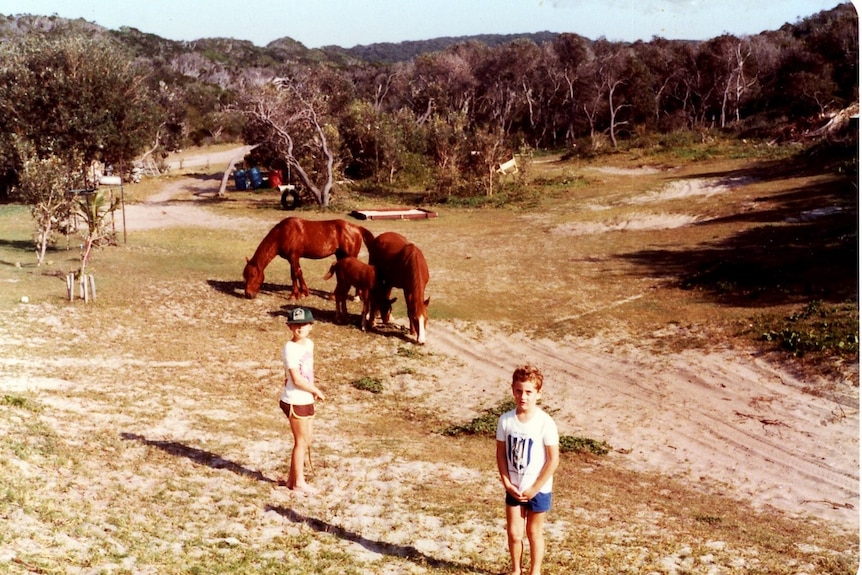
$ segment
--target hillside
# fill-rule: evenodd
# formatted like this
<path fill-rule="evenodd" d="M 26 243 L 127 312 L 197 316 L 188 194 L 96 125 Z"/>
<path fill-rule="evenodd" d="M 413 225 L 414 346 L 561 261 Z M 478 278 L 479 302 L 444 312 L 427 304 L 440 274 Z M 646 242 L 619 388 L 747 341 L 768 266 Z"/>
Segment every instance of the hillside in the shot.
<path fill-rule="evenodd" d="M 442 51 L 458 43 L 477 42 L 492 47 L 508 43 L 518 39 L 528 39 L 538 44 L 553 40 L 559 34 L 548 32 L 513 34 L 486 34 L 470 36 L 446 37 L 396 43 L 378 43 L 348 47 L 330 45 L 317 49 L 308 47 L 289 37 L 279 38 L 261 47 L 249 41 L 229 38 L 203 38 L 192 41 L 175 41 L 142 31 L 132 26 L 124 26 L 118 30 L 111 30 L 82 19 L 71 20 L 55 16 L 29 15 L 4 15 L 0 12 L 0 38 L 35 33 L 45 33 L 64 29 L 111 35 L 130 48 L 136 56 L 149 58 L 157 62 L 167 62 L 182 55 L 197 54 L 229 66 L 267 67 L 290 62 L 321 62 L 337 65 L 366 62 L 371 63 L 394 63 L 411 59 L 425 53 Z"/>

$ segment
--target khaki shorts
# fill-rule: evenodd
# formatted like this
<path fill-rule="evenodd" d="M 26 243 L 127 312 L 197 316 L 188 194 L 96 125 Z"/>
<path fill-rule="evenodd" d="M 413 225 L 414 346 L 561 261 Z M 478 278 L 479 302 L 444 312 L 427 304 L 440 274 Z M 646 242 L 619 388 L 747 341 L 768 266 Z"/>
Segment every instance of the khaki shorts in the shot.
<path fill-rule="evenodd" d="M 315 416 L 314 404 L 294 405 L 285 403 L 283 400 L 279 402 L 280 407 L 286 416 L 300 419 L 311 418 Z"/>

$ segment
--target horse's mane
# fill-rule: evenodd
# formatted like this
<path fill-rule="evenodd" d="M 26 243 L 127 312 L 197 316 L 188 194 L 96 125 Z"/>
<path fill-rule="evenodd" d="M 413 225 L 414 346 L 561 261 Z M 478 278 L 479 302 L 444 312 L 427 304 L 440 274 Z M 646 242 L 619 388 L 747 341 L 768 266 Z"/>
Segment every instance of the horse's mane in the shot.
<path fill-rule="evenodd" d="M 277 224 L 267 233 L 258 246 L 249 262 L 253 262 L 262 270 L 278 255 L 279 245 L 277 238 L 281 232 L 281 228 L 286 227 L 293 218 L 286 218 Z"/>

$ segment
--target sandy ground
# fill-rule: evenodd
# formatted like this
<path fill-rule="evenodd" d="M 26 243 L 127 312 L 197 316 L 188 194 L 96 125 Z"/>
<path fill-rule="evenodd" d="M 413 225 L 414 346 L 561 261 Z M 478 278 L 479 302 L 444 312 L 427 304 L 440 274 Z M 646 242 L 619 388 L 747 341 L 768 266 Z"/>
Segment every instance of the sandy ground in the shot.
<path fill-rule="evenodd" d="M 634 346 L 622 347 L 598 340 L 554 342 L 513 336 L 484 324 L 479 331 L 456 323 L 434 322 L 429 326 L 429 351 L 451 358 L 438 364 L 438 379 L 450 383 L 438 391 L 440 403 L 477 405 L 486 393 L 475 381 L 506 381 L 516 362 L 532 362 L 544 367 L 548 406 L 553 409 L 563 434 L 597 436 L 612 444 L 619 464 L 662 473 L 751 500 L 757 506 L 773 506 L 787 512 L 816 516 L 852 530 L 859 529 L 859 409 L 858 382 L 853 378 L 836 383 L 830 396 L 813 396 L 803 390 L 813 384 L 755 355 L 726 351 L 711 353 L 696 351 L 657 356 Z M 192 202 L 168 202 L 173 198 L 187 200 L 215 192 L 219 182 L 186 179 L 174 181 L 148 203 L 126 206 L 128 230 L 180 225 L 222 227 L 228 218 L 213 215 Z M 672 188 L 675 195 L 711 193 L 697 182 L 687 181 L 684 188 Z M 206 160 L 184 160 L 227 164 L 231 151 Z M 673 227 L 688 223 L 675 221 L 648 223 Z M 600 233 L 604 230 L 580 230 L 576 233 Z M 241 221 L 231 220 L 232 226 L 243 226 Z"/>

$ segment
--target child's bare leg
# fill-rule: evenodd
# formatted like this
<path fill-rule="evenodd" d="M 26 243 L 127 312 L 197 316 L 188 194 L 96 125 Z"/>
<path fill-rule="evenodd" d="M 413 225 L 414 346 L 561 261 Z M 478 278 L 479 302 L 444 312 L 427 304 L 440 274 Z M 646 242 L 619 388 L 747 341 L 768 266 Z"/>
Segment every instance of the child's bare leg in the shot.
<path fill-rule="evenodd" d="M 525 509 L 520 506 L 512 506 L 506 505 L 507 535 L 511 561 L 511 571 L 512 575 L 519 575 L 521 572 L 521 568 L 524 546 L 525 524 Z"/>
<path fill-rule="evenodd" d="M 294 436 L 294 445 L 291 457 L 291 461 L 290 470 L 287 483 L 288 488 L 302 490 L 310 490 L 305 478 L 304 471 L 304 467 L 306 452 L 311 442 L 312 431 L 311 428 L 311 420 L 306 418 L 291 417 L 290 420 L 291 429 Z"/>
<path fill-rule="evenodd" d="M 543 532 L 543 528 L 545 513 L 543 512 L 535 513 L 527 510 L 526 527 L 527 538 L 529 542 L 531 563 L 530 568 L 530 575 L 540 575 L 545 551 L 545 544 Z"/>

